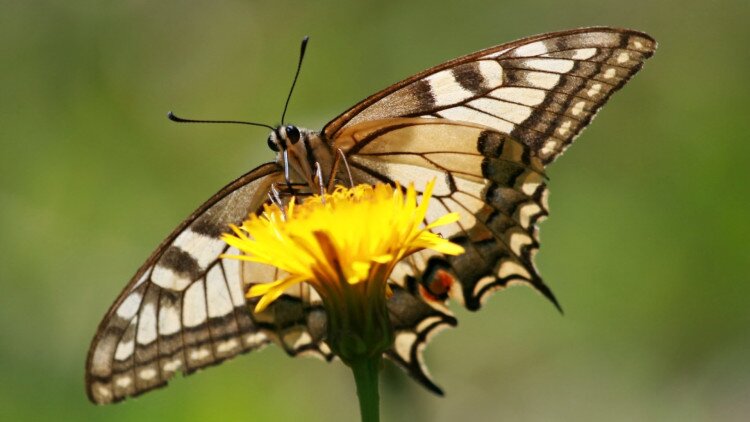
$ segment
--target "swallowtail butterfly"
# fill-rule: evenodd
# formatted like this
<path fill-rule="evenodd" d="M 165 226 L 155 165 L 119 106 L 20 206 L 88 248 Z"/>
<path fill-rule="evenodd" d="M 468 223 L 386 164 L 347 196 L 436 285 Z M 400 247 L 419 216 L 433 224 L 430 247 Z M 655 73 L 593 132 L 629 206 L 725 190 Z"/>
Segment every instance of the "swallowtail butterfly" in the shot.
<path fill-rule="evenodd" d="M 255 313 L 243 294 L 251 284 L 279 279 L 278 270 L 259 264 L 219 258 L 222 253 L 237 254 L 218 237 L 249 214 L 259 212 L 274 186 L 315 191 L 319 185 L 352 179 L 354 183 L 397 182 L 422 186 L 435 177 L 437 181 L 427 221 L 449 212 L 459 212 L 461 221 L 438 229 L 440 234 L 465 247 L 466 253 L 454 258 L 424 251 L 400 263 L 390 279 L 394 293 L 388 305 L 396 332 L 395 345 L 385 355 L 430 390 L 442 393 L 430 378 L 420 356 L 430 337 L 442 328 L 457 325 L 446 304 L 451 298 L 471 310 L 477 310 L 490 293 L 516 283 L 531 285 L 557 305 L 556 300 L 535 269 L 533 258 L 539 246 L 537 224 L 548 214 L 545 170 L 571 143 L 613 93 L 624 85 L 653 53 L 657 45 L 649 35 L 631 30 L 598 27 L 543 34 L 487 49 L 438 65 L 370 96 L 331 121 L 319 132 L 282 124 L 272 129 L 268 142 L 277 155 L 276 160 L 257 167 L 220 190 L 176 228 L 141 267 L 110 308 L 93 338 L 86 365 L 86 387 L 89 398 L 96 403 L 111 403 L 163 386 L 178 372 L 187 374 L 274 342 L 292 356 L 307 354 L 333 359 L 324 337 L 326 319 L 318 296 L 304 283 L 289 291 L 262 313 Z"/>

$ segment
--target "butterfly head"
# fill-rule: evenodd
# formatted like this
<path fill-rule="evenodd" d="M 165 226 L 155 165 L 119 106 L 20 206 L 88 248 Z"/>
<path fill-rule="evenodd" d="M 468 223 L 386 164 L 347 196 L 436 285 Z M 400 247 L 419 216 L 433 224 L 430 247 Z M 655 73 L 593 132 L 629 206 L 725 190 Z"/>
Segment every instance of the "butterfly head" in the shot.
<path fill-rule="evenodd" d="M 277 162 L 297 175 L 303 180 L 312 184 L 313 176 L 317 165 L 321 165 L 323 169 L 328 169 L 330 165 L 330 154 L 329 149 L 322 140 L 318 132 L 292 125 L 279 125 L 271 132 L 267 140 L 269 148 L 277 154 Z"/>
<path fill-rule="evenodd" d="M 293 149 L 296 144 L 298 144 L 302 137 L 302 133 L 299 128 L 293 125 L 286 125 L 284 126 L 277 126 L 270 134 L 267 141 L 269 148 L 275 152 L 279 153 L 289 149 Z"/>

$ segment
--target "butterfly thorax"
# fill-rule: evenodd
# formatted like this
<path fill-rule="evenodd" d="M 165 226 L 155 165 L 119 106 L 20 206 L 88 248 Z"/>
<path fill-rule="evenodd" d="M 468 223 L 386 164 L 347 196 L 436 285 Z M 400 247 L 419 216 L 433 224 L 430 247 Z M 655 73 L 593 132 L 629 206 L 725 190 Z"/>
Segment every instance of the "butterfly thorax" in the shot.
<path fill-rule="evenodd" d="M 277 153 L 276 162 L 287 170 L 290 182 L 307 184 L 312 191 L 316 191 L 321 182 L 316 179 L 316 173 L 319 166 L 323 180 L 323 184 L 327 186 L 333 165 L 333 155 L 331 147 L 321 136 L 320 132 L 298 127 L 291 125 L 277 127 L 268 137 L 268 146 Z"/>

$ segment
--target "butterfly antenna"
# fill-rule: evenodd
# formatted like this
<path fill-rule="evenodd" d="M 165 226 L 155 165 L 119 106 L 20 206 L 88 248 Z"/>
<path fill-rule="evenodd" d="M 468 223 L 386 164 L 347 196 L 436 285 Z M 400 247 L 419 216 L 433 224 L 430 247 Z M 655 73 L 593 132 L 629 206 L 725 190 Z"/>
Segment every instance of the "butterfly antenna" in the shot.
<path fill-rule="evenodd" d="M 283 125 L 288 106 L 293 92 L 298 78 L 305 53 L 307 44 L 310 36 L 305 36 L 301 43 L 299 59 L 298 64 L 294 78 L 287 98 L 285 104 L 282 114 L 281 119 L 281 124 Z"/>
<path fill-rule="evenodd" d="M 273 130 L 275 129 L 271 126 L 266 124 L 251 122 L 244 121 L 226 120 L 205 120 L 187 119 L 176 116 L 172 111 L 169 111 L 167 117 L 172 121 L 180 123 L 211 123 L 234 124 L 241 124 L 255 126 L 264 127 Z"/>

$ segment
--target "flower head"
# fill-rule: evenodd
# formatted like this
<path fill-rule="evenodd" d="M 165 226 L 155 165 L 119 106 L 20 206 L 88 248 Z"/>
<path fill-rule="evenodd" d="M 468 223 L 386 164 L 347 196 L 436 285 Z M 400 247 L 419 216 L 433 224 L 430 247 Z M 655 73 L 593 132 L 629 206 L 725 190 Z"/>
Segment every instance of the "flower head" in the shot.
<path fill-rule="evenodd" d="M 245 253 L 234 258 L 273 265 L 289 274 L 282 279 L 252 286 L 248 293 L 249 297 L 261 297 L 254 311 L 261 312 L 291 286 L 303 282 L 309 283 L 321 297 L 328 316 L 328 344 L 344 360 L 368 353 L 381 353 L 392 345 L 392 332 L 385 305 L 388 291 L 387 280 L 395 265 L 406 256 L 426 248 L 447 254 L 461 254 L 463 248 L 431 232 L 432 228 L 457 221 L 458 213 L 447 214 L 428 225 L 423 225 L 434 182 L 427 184 L 420 203 L 413 185 L 408 186 L 405 193 L 401 187 L 382 184 L 356 186 L 352 188 L 338 187 L 331 193 L 309 197 L 297 204 L 293 199 L 285 210 L 275 204 L 265 206 L 262 215 L 252 215 L 240 227 L 232 226 L 233 234 L 223 235 L 223 241 Z"/>

